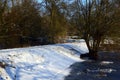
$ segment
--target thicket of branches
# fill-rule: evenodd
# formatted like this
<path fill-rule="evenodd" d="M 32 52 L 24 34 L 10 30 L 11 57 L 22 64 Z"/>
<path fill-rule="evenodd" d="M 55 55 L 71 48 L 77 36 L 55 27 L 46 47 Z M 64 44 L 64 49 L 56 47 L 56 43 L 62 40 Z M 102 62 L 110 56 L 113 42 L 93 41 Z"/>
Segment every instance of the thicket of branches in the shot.
<path fill-rule="evenodd" d="M 56 0 L 47 0 L 43 1 L 40 3 L 39 4 L 37 0 L 0 0 L 0 44 L 1 48 L 17 47 L 21 46 L 30 45 L 34 45 L 34 43 L 41 44 L 45 44 L 61 42 L 59 41 L 62 37 L 66 36 L 67 32 L 67 25 L 68 25 L 64 12 L 65 2 L 64 2 L 60 0 L 54 1 Z"/>

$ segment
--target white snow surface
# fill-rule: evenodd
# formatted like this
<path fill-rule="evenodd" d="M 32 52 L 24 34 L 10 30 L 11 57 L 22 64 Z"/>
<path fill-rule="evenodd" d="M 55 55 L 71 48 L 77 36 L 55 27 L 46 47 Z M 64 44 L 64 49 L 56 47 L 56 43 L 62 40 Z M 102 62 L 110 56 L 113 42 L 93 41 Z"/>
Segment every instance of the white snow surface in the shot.
<path fill-rule="evenodd" d="M 0 80 L 64 80 L 64 77 L 68 75 L 70 71 L 69 66 L 76 62 L 82 62 L 83 60 L 79 58 L 80 54 L 88 52 L 87 46 L 86 46 L 85 42 L 79 42 L 74 43 L 69 43 L 59 44 L 51 45 L 39 46 L 24 48 L 18 48 L 12 49 L 0 50 L 0 61 L 4 62 L 8 65 L 7 66 L 5 69 L 0 67 Z"/>

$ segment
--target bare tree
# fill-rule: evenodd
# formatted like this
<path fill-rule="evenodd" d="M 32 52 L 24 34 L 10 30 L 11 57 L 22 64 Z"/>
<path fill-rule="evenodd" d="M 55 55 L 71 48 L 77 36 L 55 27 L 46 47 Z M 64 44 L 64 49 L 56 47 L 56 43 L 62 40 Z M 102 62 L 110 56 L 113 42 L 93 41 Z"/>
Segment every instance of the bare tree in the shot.
<path fill-rule="evenodd" d="M 66 18 L 64 13 L 65 5 L 64 1 L 60 0 L 45 0 L 45 7 L 46 11 L 48 14 L 47 13 L 48 18 L 47 16 L 48 20 L 47 24 L 49 24 L 49 27 L 47 27 L 49 35 L 48 33 L 47 37 L 50 43 L 54 43 L 59 42 L 59 40 L 58 42 L 60 35 L 61 37 L 66 35 L 66 32 L 67 28 L 66 27 L 67 23 Z"/>
<path fill-rule="evenodd" d="M 74 1 L 75 7 L 75 11 L 72 17 L 73 17 L 74 20 L 77 27 L 79 27 L 79 30 L 83 36 L 82 38 L 84 38 L 86 43 L 89 50 L 89 54 L 88 54 L 91 58 L 96 59 L 98 58 L 97 52 L 98 52 L 100 45 L 101 42 L 105 37 L 111 29 L 111 28 L 114 23 L 114 15 L 113 4 L 112 0 L 76 0 Z"/>

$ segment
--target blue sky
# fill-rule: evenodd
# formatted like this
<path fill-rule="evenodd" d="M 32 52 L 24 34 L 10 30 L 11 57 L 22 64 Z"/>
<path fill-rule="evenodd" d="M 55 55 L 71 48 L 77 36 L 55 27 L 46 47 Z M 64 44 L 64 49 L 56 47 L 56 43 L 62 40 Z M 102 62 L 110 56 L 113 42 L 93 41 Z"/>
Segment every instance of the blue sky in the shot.
<path fill-rule="evenodd" d="M 38 2 L 41 2 L 43 0 L 38 0 Z"/>

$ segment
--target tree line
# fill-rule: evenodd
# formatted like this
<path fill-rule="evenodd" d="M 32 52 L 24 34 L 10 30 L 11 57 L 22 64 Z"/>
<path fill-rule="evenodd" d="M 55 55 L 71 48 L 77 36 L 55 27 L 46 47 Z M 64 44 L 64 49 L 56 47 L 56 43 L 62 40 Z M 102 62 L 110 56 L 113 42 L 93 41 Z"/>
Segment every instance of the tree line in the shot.
<path fill-rule="evenodd" d="M 50 44 L 59 42 L 59 39 L 65 36 L 66 36 L 67 28 L 68 24 L 65 16 L 63 10 L 64 12 L 64 5 L 61 4 L 65 4 L 59 0 L 57 1 L 45 0 L 40 3 L 39 4 L 37 0 L 0 0 L 0 41 L 1 47 L 6 48 L 13 47 L 17 47 L 25 45 L 31 45 L 35 43 L 35 41 L 38 41 L 38 43 L 36 44 Z M 37 40 L 41 40 L 39 41 Z"/>
<path fill-rule="evenodd" d="M 85 40 L 87 44 L 88 48 L 91 53 L 95 52 L 96 53 L 100 47 L 100 43 L 106 38 L 112 38 L 117 41 L 119 42 L 118 38 L 120 37 L 120 9 L 120 1 L 118 0 L 41 0 L 41 3 L 36 0 L 0 0 L 0 43 L 1 47 L 5 48 L 14 47 L 20 47 L 26 45 L 34 45 L 35 41 L 39 44 L 51 44 L 60 42 L 61 40 L 62 39 L 68 35 L 75 35 L 79 36 Z M 93 41 L 90 43 L 91 39 Z"/>

